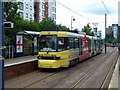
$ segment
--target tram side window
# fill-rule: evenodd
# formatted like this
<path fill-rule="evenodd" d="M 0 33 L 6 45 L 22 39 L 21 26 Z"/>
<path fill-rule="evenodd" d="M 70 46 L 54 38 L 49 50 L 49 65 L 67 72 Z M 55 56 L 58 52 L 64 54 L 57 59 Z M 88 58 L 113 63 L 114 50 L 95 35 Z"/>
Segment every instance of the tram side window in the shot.
<path fill-rule="evenodd" d="M 95 45 L 95 52 L 97 49 L 97 45 L 96 40 L 94 41 Z"/>
<path fill-rule="evenodd" d="M 58 38 L 58 51 L 66 50 L 65 49 L 65 42 L 64 38 Z"/>
<path fill-rule="evenodd" d="M 100 40 L 98 40 L 98 50 L 100 50 L 100 44 L 101 46 Z"/>
<path fill-rule="evenodd" d="M 83 40 L 81 39 L 79 40 L 80 44 L 79 42 L 80 46 L 80 55 L 83 55 L 83 51 L 82 48 L 83 44 Z"/>
<path fill-rule="evenodd" d="M 69 48 L 72 49 L 74 48 L 74 38 L 69 38 Z"/>
<path fill-rule="evenodd" d="M 75 38 L 75 48 L 79 48 L 79 42 L 78 38 Z"/>
<path fill-rule="evenodd" d="M 91 53 L 91 39 L 88 40 L 89 44 L 89 50 Z"/>

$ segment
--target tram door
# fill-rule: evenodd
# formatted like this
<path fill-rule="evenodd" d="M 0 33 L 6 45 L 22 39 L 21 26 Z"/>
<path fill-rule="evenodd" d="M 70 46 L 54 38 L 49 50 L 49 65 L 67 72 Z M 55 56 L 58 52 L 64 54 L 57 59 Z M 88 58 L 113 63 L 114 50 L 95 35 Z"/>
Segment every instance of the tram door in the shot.
<path fill-rule="evenodd" d="M 32 53 L 32 37 L 31 37 L 27 35 L 25 35 L 23 39 L 23 53 L 24 55 L 28 55 Z"/>

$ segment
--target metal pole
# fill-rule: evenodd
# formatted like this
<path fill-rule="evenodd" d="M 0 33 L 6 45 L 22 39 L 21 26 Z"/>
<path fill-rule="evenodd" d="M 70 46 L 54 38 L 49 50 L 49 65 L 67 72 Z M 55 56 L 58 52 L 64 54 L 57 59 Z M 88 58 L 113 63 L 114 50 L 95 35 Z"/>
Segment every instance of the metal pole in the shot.
<path fill-rule="evenodd" d="M 14 46 L 12 44 L 12 57 L 13 59 L 14 50 Z"/>
<path fill-rule="evenodd" d="M 32 38 L 32 56 L 34 56 L 34 35 Z"/>
<path fill-rule="evenodd" d="M 107 52 L 106 47 L 106 30 L 107 18 L 107 14 L 105 14 L 105 54 Z"/>
<path fill-rule="evenodd" d="M 72 21 L 76 21 L 75 20 L 74 16 L 71 16 L 71 32 L 73 27 L 72 26 Z"/>
<path fill-rule="evenodd" d="M 4 5 L 4 4 L 3 0 L 0 0 L 0 90 L 4 90 L 4 60 L 3 56 L 4 52 L 3 49 L 4 49 L 3 45 L 4 47 L 4 13 L 3 15 L 4 11 L 4 7 L 3 9 Z"/>
<path fill-rule="evenodd" d="M 71 17 L 71 32 L 72 30 L 72 15 Z"/>
<path fill-rule="evenodd" d="M 9 52 L 8 50 L 9 54 L 9 59 L 10 57 L 11 51 L 10 50 L 11 46 L 9 44 Z"/>

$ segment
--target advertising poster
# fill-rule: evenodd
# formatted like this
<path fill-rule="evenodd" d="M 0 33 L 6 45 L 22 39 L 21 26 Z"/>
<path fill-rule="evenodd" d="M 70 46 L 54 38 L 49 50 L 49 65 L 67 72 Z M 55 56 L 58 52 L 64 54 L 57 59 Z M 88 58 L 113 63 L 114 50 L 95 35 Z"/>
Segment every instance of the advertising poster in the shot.
<path fill-rule="evenodd" d="M 16 52 L 18 53 L 22 53 L 23 51 L 23 36 L 21 35 L 17 35 L 16 38 Z"/>

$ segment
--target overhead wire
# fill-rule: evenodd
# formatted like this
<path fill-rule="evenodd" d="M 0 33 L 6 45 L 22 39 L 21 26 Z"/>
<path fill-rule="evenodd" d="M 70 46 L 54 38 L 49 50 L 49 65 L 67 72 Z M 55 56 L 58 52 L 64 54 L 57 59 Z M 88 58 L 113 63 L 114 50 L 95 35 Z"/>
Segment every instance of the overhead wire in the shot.
<path fill-rule="evenodd" d="M 102 1 L 104 0 L 101 0 L 102 3 L 108 13 L 112 19 L 115 24 L 116 22 L 107 8 L 104 2 Z"/>
<path fill-rule="evenodd" d="M 93 21 L 86 17 L 82 15 L 68 7 L 61 3 L 57 1 L 57 3 L 61 5 L 67 9 L 80 16 L 93 23 Z M 115 24 L 116 22 L 107 8 L 104 2 L 102 1 L 104 0 L 101 0 L 102 3 L 108 13 L 112 19 Z M 102 22 L 97 22 L 100 23 Z M 103 21 L 102 23 L 104 23 Z"/>
<path fill-rule="evenodd" d="M 66 6 L 61 3 L 57 1 L 57 3 L 61 5 L 67 9 L 80 16 L 91 22 L 93 22 L 93 21 L 86 17 L 80 14 Z"/>

